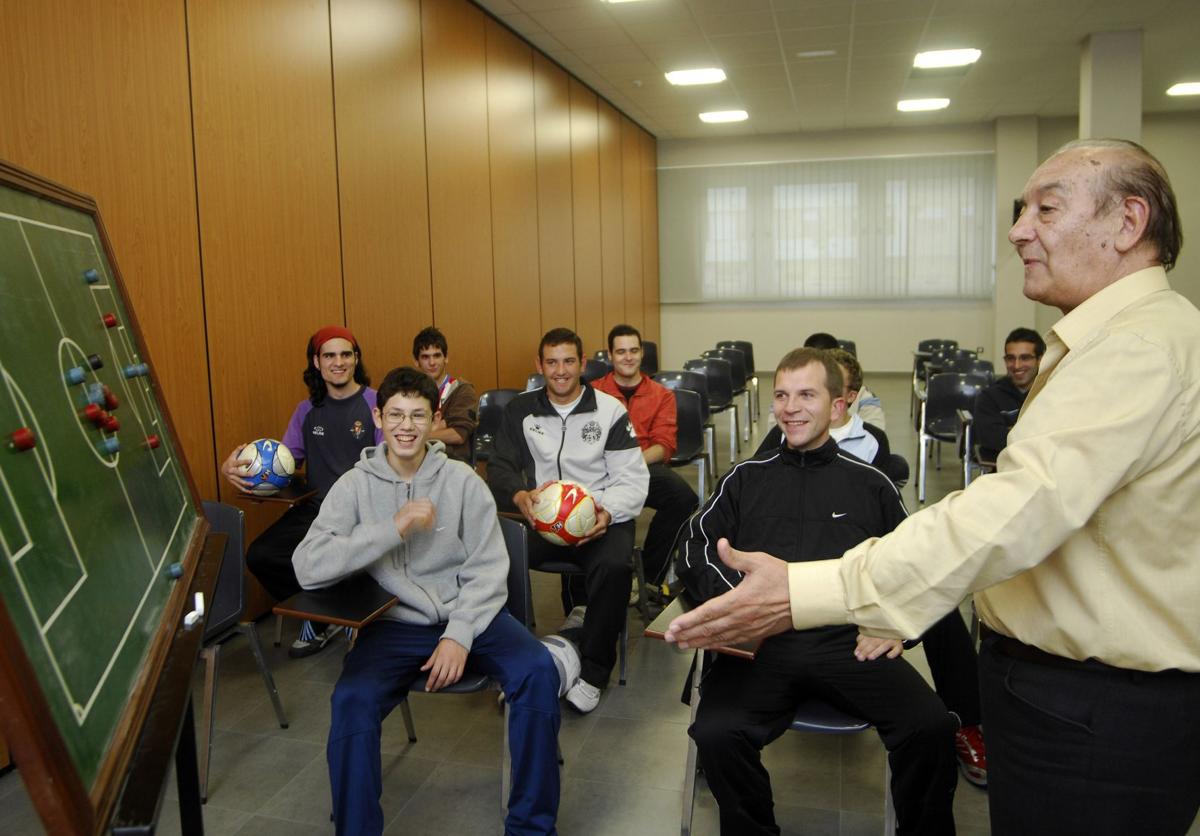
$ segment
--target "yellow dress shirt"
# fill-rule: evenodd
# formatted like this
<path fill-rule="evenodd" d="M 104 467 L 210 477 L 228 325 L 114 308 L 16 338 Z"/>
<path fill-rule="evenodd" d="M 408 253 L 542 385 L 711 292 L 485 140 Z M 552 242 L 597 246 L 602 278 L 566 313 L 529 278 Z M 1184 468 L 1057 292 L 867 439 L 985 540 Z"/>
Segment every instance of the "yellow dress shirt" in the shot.
<path fill-rule="evenodd" d="M 915 637 L 972 592 L 982 621 L 996 631 L 1065 658 L 1097 660 L 1131 670 L 1200 669 L 1200 311 L 1169 288 L 1161 266 L 1132 273 L 1097 293 L 1061 319 L 1051 330 L 1038 376 L 998 462 L 998 470 L 904 521 L 891 535 L 863 542 L 839 559 L 788 565 L 793 624 L 797 629 L 844 622 L 855 623 L 874 635 Z"/>

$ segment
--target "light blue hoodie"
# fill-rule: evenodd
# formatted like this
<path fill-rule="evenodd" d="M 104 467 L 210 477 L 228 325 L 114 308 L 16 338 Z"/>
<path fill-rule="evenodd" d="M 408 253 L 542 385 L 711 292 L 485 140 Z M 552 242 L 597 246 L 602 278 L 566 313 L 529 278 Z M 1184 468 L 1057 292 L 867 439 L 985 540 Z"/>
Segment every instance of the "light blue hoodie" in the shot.
<path fill-rule="evenodd" d="M 509 562 L 489 488 L 467 464 L 448 459 L 441 441 L 427 442 L 427 453 L 411 483 L 402 479 L 386 460 L 386 443 L 363 450 L 359 461 L 336 482 L 322 504 L 319 515 L 292 556 L 297 578 L 303 589 L 324 588 L 364 569 L 385 589 L 398 597 L 399 603 L 381 617 L 418 625 L 448 624 L 443 634 L 470 651 L 474 637 L 487 628 L 506 601 Z M 401 538 L 392 518 L 411 498 L 428 497 L 437 509 L 433 530 L 416 530 Z"/>

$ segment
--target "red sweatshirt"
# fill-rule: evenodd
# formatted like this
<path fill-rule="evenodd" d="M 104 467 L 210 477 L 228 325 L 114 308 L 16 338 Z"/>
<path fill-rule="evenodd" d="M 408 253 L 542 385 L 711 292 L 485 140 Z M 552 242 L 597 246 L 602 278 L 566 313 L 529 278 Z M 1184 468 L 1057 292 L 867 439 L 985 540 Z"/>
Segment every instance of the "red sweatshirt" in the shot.
<path fill-rule="evenodd" d="M 630 399 L 626 401 L 615 379 L 615 374 L 611 372 L 590 384 L 595 388 L 611 395 L 626 405 L 635 430 L 640 447 L 644 450 L 656 444 L 661 445 L 665 450 L 665 462 L 669 462 L 676 450 L 677 420 L 676 405 L 673 392 L 650 378 L 644 375 Z"/>

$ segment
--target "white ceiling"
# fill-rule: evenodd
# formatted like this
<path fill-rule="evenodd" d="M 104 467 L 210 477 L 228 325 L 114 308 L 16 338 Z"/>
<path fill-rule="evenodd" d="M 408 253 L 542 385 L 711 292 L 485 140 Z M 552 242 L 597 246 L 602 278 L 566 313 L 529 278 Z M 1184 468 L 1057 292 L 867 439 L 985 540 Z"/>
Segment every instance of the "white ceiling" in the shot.
<path fill-rule="evenodd" d="M 1200 26 L 1200 0 L 651 0 L 613 5 L 599 0 L 475 0 L 485 8 L 658 137 L 675 138 L 977 122 L 1005 115 L 1063 116 L 1077 114 L 1081 42 L 1090 32 L 1143 29 L 1143 108 L 1145 112 L 1200 110 L 1199 97 L 1170 98 L 1163 91 L 1178 80 L 1200 81 L 1200 52 L 1195 45 Z M 984 52 L 977 64 L 941 77 L 911 69 L 918 50 L 977 47 Z M 674 88 L 662 78 L 665 71 L 704 66 L 721 66 L 729 76 L 723 84 Z M 932 113 L 901 114 L 894 109 L 899 98 L 950 97 L 950 108 Z M 705 125 L 698 120 L 699 111 L 747 109 L 749 121 L 729 125 Z M 797 52 L 836 50 L 831 58 L 800 58 Z"/>

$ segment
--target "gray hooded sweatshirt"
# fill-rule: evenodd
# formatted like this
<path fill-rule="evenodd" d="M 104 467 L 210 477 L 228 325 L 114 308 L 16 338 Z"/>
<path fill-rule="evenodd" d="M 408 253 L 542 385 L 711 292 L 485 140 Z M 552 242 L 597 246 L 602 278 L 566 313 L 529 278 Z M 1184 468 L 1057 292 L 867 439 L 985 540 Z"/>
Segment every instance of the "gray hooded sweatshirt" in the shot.
<path fill-rule="evenodd" d="M 398 598 L 400 602 L 381 617 L 416 625 L 447 624 L 443 635 L 470 650 L 475 637 L 489 626 L 506 601 L 509 562 L 490 490 L 468 465 L 447 458 L 442 441 L 427 442 L 427 453 L 412 482 L 405 482 L 386 461 L 386 443 L 363 450 L 359 461 L 336 482 L 322 504 L 318 516 L 292 557 L 298 582 L 305 590 L 326 587 L 364 569 L 384 588 Z M 433 530 L 416 530 L 401 538 L 392 517 L 410 498 L 430 498 L 437 512 Z"/>

